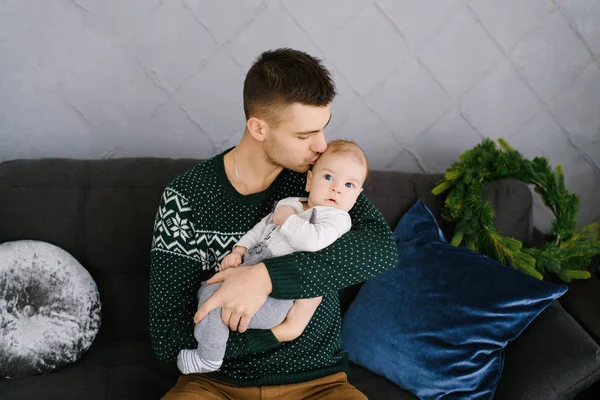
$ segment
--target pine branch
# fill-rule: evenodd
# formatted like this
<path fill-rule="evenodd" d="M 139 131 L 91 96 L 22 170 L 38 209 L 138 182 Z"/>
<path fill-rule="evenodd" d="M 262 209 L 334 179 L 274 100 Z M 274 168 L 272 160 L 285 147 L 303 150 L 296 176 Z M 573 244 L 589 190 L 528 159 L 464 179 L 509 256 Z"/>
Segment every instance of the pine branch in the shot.
<path fill-rule="evenodd" d="M 449 167 L 443 179 L 438 182 L 432 192 L 437 195 L 447 192 L 442 217 L 450 222 L 456 222 L 455 233 L 450 243 L 455 246 L 462 245 L 496 259 L 504 264 L 509 265 L 541 280 L 544 273 L 551 273 L 568 282 L 572 279 L 585 279 L 590 277 L 588 270 L 593 256 L 600 253 L 599 228 L 598 224 L 591 224 L 576 233 L 576 225 L 579 202 L 579 196 L 567 192 L 563 168 L 559 165 L 553 170 L 546 158 L 537 157 L 530 161 L 526 159 L 503 139 L 498 139 L 501 149 L 490 139 L 483 139 L 481 143 L 462 153 L 457 161 Z M 502 236 L 493 227 L 494 211 L 490 204 L 482 199 L 483 183 L 508 178 L 517 179 L 534 186 L 535 191 L 540 194 L 544 203 L 553 213 L 555 218 L 552 223 L 553 242 L 546 245 L 541 249 L 525 249 L 519 240 Z"/>

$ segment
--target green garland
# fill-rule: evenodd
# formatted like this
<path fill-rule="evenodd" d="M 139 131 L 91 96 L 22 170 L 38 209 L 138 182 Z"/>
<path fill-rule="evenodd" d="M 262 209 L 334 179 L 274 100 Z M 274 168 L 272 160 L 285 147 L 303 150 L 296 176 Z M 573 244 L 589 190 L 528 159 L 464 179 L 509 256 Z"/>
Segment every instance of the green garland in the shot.
<path fill-rule="evenodd" d="M 565 187 L 564 174 L 561 165 L 553 171 L 546 158 L 537 157 L 530 161 L 513 149 L 502 139 L 497 140 L 503 149 L 498 149 L 492 139 L 484 139 L 481 143 L 460 155 L 459 160 L 449 167 L 444 177 L 433 190 L 433 194 L 438 195 L 449 190 L 441 216 L 450 222 L 456 222 L 455 233 L 450 243 L 455 246 L 463 245 L 468 248 L 479 252 L 540 279 L 547 273 L 553 274 L 563 281 L 569 282 L 573 279 L 586 279 L 590 277 L 589 269 L 592 257 L 600 252 L 599 231 L 599 224 L 595 223 L 585 226 L 580 232 L 576 232 L 576 225 L 579 202 L 579 196 L 568 192 Z M 521 242 L 513 238 L 503 236 L 493 227 L 494 211 L 490 203 L 482 199 L 483 183 L 508 178 L 517 179 L 534 186 L 535 191 L 540 194 L 546 206 L 553 212 L 555 219 L 552 223 L 552 240 L 540 248 L 524 248 Z"/>

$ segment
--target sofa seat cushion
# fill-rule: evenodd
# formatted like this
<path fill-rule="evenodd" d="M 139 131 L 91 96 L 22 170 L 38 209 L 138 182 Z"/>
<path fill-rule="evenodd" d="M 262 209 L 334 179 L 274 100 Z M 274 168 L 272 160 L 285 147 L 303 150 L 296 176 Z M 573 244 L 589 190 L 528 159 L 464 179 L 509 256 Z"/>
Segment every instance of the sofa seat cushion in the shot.
<path fill-rule="evenodd" d="M 536 318 L 517 340 L 507 346 L 504 370 L 499 382 L 495 400 L 525 399 L 530 400 L 560 400 L 573 399 L 579 393 L 589 387 L 600 379 L 600 347 L 562 307 L 559 302 L 555 302 Z"/>
<path fill-rule="evenodd" d="M 46 399 L 77 400 L 144 400 L 159 399 L 175 384 L 178 374 L 176 367 L 159 361 L 154 357 L 149 341 L 123 341 L 101 340 L 95 342 L 80 360 L 64 368 L 45 375 L 39 375 L 25 378 L 0 380 L 0 400 L 33 400 Z"/>
<path fill-rule="evenodd" d="M 107 384 L 108 372 L 106 368 L 96 365 L 80 365 L 76 363 L 48 374 L 32 376 L 31 377 L 0 380 L 0 399 L 5 400 L 31 400 L 50 399 L 73 400 L 104 400 L 109 398 L 109 392 L 110 388 Z"/>
<path fill-rule="evenodd" d="M 19 379 L 0 381 L 0 399 L 5 400 L 38 400 L 42 399 L 79 400 L 146 400 L 159 399 L 176 383 L 158 372 L 147 367 L 132 365 L 128 366 L 106 367 L 99 365 L 85 364 L 87 365 L 74 364 L 48 374 Z"/>
<path fill-rule="evenodd" d="M 357 388 L 371 400 L 376 399 L 413 400 L 418 400 L 418 398 L 409 392 L 403 389 L 394 383 L 385 378 L 370 371 L 354 363 L 350 362 L 350 367 L 349 382 Z"/>
<path fill-rule="evenodd" d="M 179 373 L 175 366 L 158 361 L 154 356 L 149 340 L 97 340 L 78 362 L 49 374 L 17 379 L 0 380 L 0 400 L 37 400 L 42 399 L 81 400 L 159 400 L 175 383 Z M 508 345 L 504 370 L 494 399 L 499 400 L 527 399 L 532 400 L 569 399 L 600 378 L 600 348 L 558 303 L 554 303 L 535 320 L 515 342 Z M 349 381 L 372 400 L 385 399 L 413 400 L 417 398 L 390 381 L 350 362 Z"/>
<path fill-rule="evenodd" d="M 69 400 L 74 399 L 97 400 L 158 400 L 175 385 L 179 372 L 176 367 L 156 360 L 148 341 L 119 341 L 106 340 L 95 342 L 83 358 L 74 364 L 49 374 L 21 379 L 0 380 L 0 400 L 37 400 L 41 398 Z M 350 362 L 349 381 L 371 399 L 384 399 L 413 400 L 417 398 L 388 380 Z"/>

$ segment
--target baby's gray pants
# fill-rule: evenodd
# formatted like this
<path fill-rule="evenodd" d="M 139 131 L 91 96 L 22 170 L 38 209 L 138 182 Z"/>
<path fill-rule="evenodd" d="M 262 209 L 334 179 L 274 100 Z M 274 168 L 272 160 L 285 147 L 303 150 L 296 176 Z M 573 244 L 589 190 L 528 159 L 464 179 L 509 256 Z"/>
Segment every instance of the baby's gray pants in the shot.
<path fill-rule="evenodd" d="M 203 320 L 196 324 L 194 332 L 195 337 L 198 342 L 198 355 L 205 360 L 218 361 L 223 360 L 229 335 L 229 329 L 223 322 L 221 318 L 221 307 L 211 311 Z M 269 329 L 279 324 L 284 321 L 290 308 L 292 307 L 294 300 L 284 300 L 267 297 L 266 301 L 252 318 L 248 327 L 250 329 Z M 244 263 L 239 267 L 256 265 L 265 259 L 273 257 L 271 251 L 264 244 L 260 244 L 255 247 L 248 250 L 244 258 Z M 207 285 L 204 281 L 198 291 L 199 307 L 221 287 L 222 283 L 218 283 L 211 285 Z"/>

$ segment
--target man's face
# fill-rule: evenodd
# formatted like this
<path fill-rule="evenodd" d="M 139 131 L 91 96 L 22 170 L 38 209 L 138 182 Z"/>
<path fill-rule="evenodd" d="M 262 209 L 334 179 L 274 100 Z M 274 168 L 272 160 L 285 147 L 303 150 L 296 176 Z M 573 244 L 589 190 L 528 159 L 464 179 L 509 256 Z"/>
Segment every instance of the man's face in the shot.
<path fill-rule="evenodd" d="M 295 103 L 288 107 L 281 121 L 277 126 L 266 128 L 264 145 L 267 158 L 272 164 L 298 172 L 304 173 L 308 171 L 310 167 L 326 149 L 327 145 L 324 135 L 324 129 L 331 119 L 330 106 L 320 107 L 311 106 Z"/>
<path fill-rule="evenodd" d="M 327 206 L 349 211 L 354 205 L 359 195 L 363 189 L 362 187 L 366 176 L 366 166 L 358 160 L 354 155 L 346 153 L 335 153 L 337 154 L 325 153 L 315 165 L 312 171 L 308 172 L 306 188 L 309 193 L 308 204 L 310 207 L 319 206 Z"/>

